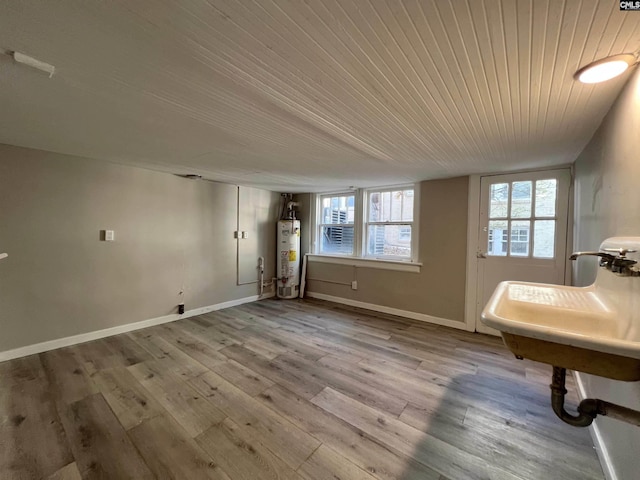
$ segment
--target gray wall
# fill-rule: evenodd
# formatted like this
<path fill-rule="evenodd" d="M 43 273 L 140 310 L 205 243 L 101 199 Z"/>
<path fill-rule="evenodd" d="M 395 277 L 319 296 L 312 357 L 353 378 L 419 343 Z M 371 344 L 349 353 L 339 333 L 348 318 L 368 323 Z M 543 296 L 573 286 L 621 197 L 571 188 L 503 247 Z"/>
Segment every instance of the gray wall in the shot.
<path fill-rule="evenodd" d="M 595 250 L 605 238 L 613 236 L 640 236 L 640 71 L 636 71 L 598 130 L 575 164 L 575 250 Z M 637 453 L 640 442 L 640 428 L 610 419 L 599 417 L 597 421 L 619 480 L 637 478 L 640 471 L 640 458 Z M 640 410 L 640 384 L 613 381 L 598 377 L 582 374 L 589 395 L 622 404 Z M 595 277 L 597 262 L 579 261 L 574 276 L 576 285 L 586 285 L 592 283 Z"/>
<path fill-rule="evenodd" d="M 0 144 L 0 252 L 9 252 L 9 258 L 0 261 L 0 351 L 176 313 L 180 290 L 185 287 L 186 310 L 258 294 L 257 284 L 237 286 L 236 243 L 233 234 L 237 227 L 237 186 L 183 179 L 169 174 Z M 259 227 L 260 252 L 267 260 L 267 280 L 275 273 L 275 220 L 279 195 L 257 190 L 251 197 L 259 200 L 254 210 L 261 212 L 259 218 L 271 217 Z M 100 230 L 115 229 L 115 242 L 100 241 Z"/>
<path fill-rule="evenodd" d="M 423 265 L 420 273 L 413 273 L 310 262 L 307 277 L 326 280 L 322 282 L 309 280 L 307 284 L 307 291 L 335 296 L 358 301 L 400 309 L 456 321 L 464 323 L 468 200 L 468 176 L 422 182 L 420 188 L 419 259 Z M 352 290 L 350 284 L 352 280 L 358 280 L 358 290 Z M 305 221 L 305 228 L 309 230 L 309 222 Z M 299 197 L 303 204 L 305 197 Z"/>

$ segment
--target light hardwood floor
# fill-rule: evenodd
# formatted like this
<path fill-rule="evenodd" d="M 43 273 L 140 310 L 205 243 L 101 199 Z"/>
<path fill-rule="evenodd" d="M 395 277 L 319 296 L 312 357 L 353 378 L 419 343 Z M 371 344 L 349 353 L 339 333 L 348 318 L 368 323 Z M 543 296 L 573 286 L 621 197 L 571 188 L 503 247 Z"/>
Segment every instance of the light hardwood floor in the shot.
<path fill-rule="evenodd" d="M 282 301 L 270 300 L 237 307 L 0 364 L 0 478 L 5 479 L 252 479 L 433 480 L 460 479 L 527 480 L 604 478 L 587 430 L 569 427 L 556 418 L 549 405 L 550 367 L 514 359 L 498 339 L 318 301 Z M 570 383 L 570 401 L 575 405 L 575 387 Z"/>

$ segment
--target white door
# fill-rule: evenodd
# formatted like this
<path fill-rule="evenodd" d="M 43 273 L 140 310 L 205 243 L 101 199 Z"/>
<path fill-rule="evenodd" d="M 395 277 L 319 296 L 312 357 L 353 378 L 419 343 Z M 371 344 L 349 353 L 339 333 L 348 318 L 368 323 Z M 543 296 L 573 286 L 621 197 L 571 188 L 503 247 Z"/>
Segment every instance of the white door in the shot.
<path fill-rule="evenodd" d="M 569 189 L 571 176 L 569 168 L 545 171 L 481 177 L 480 190 L 481 194 L 477 262 L 478 269 L 476 331 L 498 335 L 497 331 L 481 323 L 480 314 L 498 284 L 505 280 L 512 280 L 559 284 L 565 284 L 566 245 L 568 222 Z"/>

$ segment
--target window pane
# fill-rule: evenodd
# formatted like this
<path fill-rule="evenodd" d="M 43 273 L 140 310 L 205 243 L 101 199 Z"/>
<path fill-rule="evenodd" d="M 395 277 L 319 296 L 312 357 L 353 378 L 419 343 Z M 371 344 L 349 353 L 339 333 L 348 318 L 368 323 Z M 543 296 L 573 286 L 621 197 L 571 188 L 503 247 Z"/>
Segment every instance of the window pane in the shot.
<path fill-rule="evenodd" d="M 492 184 L 490 187 L 490 218 L 506 218 L 508 211 L 508 205 L 509 183 L 501 183 L 499 184 Z"/>
<path fill-rule="evenodd" d="M 506 256 L 507 252 L 507 221 L 489 221 L 488 242 L 488 255 L 493 256 Z"/>
<path fill-rule="evenodd" d="M 554 258 L 555 252 L 554 253 L 555 239 L 555 220 L 541 220 L 535 221 L 534 230 L 534 249 L 533 251 L 534 257 L 541 258 Z"/>
<path fill-rule="evenodd" d="M 322 200 L 322 224 L 335 224 L 354 223 L 355 214 L 355 196 L 352 195 L 345 196 L 323 197 Z"/>
<path fill-rule="evenodd" d="M 411 225 L 369 225 L 368 237 L 367 254 L 373 256 L 390 256 L 411 258 Z"/>
<path fill-rule="evenodd" d="M 392 191 L 391 194 L 391 202 L 392 208 L 390 213 L 391 221 L 401 221 L 402 215 L 403 191 Z"/>
<path fill-rule="evenodd" d="M 382 211 L 382 194 L 379 192 L 369 192 L 368 218 L 368 222 L 376 222 L 381 221 Z"/>
<path fill-rule="evenodd" d="M 532 181 L 523 181 L 521 182 L 513 182 L 512 187 L 511 218 L 529 218 L 531 215 L 531 199 Z"/>
<path fill-rule="evenodd" d="M 380 217 L 380 221 L 390 221 L 391 209 L 391 192 L 381 192 L 382 202 L 382 207 Z"/>
<path fill-rule="evenodd" d="M 510 256 L 529 256 L 529 243 L 530 221 L 511 221 L 511 228 L 510 251 Z"/>
<path fill-rule="evenodd" d="M 413 189 L 407 190 L 380 192 L 369 192 L 368 222 L 386 222 L 413 221 Z"/>
<path fill-rule="evenodd" d="M 402 216 L 401 221 L 413 221 L 414 194 L 414 189 L 408 189 L 403 191 L 403 203 Z"/>
<path fill-rule="evenodd" d="M 557 193 L 557 179 L 547 179 L 545 180 L 540 180 L 536 181 L 535 213 L 536 217 L 551 217 L 555 216 L 555 212 Z"/>
<path fill-rule="evenodd" d="M 326 226 L 321 228 L 320 253 L 338 254 L 353 254 L 354 236 L 354 227 L 350 226 Z"/>

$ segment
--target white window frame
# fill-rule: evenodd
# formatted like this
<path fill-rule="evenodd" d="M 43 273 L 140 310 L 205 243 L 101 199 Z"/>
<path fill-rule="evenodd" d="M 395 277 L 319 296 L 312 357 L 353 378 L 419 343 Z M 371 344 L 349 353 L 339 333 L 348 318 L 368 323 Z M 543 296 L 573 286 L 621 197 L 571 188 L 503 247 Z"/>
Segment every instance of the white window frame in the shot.
<path fill-rule="evenodd" d="M 316 249 L 314 249 L 318 254 L 325 255 L 332 255 L 350 257 L 355 255 L 357 250 L 358 240 L 357 228 L 358 218 L 358 199 L 357 194 L 353 191 L 347 191 L 345 192 L 337 192 L 318 194 L 316 202 L 317 204 L 317 220 L 315 223 L 315 237 L 317 241 Z M 322 203 L 324 198 L 344 197 L 354 196 L 354 218 L 353 223 L 333 224 L 321 223 L 322 219 Z M 322 242 L 321 235 L 322 229 L 326 227 L 353 227 L 354 234 L 353 245 L 353 252 L 351 255 L 347 253 L 321 253 L 320 250 Z"/>
<path fill-rule="evenodd" d="M 417 256 L 413 253 L 417 246 L 413 239 L 413 235 L 416 229 L 414 225 L 416 214 L 416 200 L 415 185 L 404 185 L 400 186 L 371 188 L 364 190 L 363 201 L 364 205 L 363 214 L 363 233 L 364 241 L 362 247 L 362 256 L 365 258 L 371 258 L 381 260 L 408 261 L 411 262 L 417 259 Z M 414 218 L 410 221 L 383 221 L 373 222 L 369 221 L 369 201 L 371 193 L 382 193 L 405 190 L 411 189 L 415 192 L 413 196 Z M 411 229 L 411 241 L 409 246 L 411 250 L 411 254 L 409 258 L 400 256 L 388 255 L 371 255 L 367 252 L 367 248 L 369 240 L 369 225 L 396 225 L 400 226 L 409 225 Z"/>
<path fill-rule="evenodd" d="M 311 249 L 310 260 L 320 262 L 345 264 L 362 267 L 377 268 L 415 272 L 419 272 L 422 264 L 418 262 L 419 256 L 418 248 L 419 242 L 420 194 L 419 183 L 361 189 L 332 191 L 315 194 L 314 199 L 316 208 L 312 209 L 311 222 Z M 391 222 L 380 222 L 384 224 L 394 224 L 411 225 L 411 257 L 377 256 L 366 256 L 366 239 L 368 228 L 367 218 L 368 192 L 396 191 L 412 188 L 414 192 L 413 221 Z M 350 195 L 355 195 L 354 230 L 354 242 L 353 255 L 320 253 L 321 229 L 325 224 L 320 223 L 322 214 L 322 199 L 328 197 Z"/>

